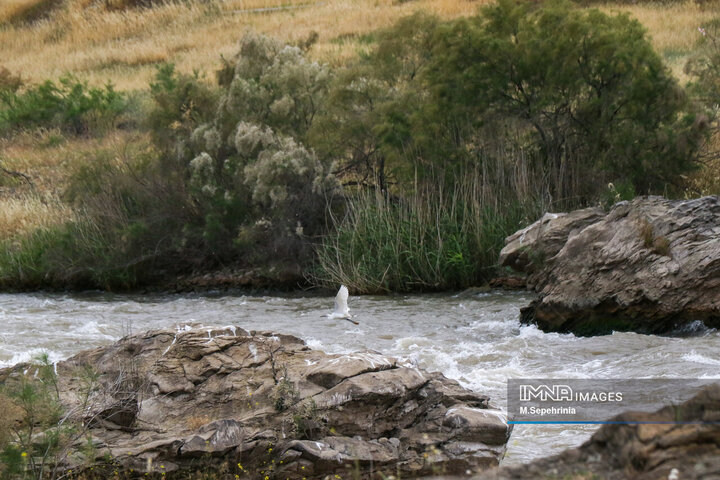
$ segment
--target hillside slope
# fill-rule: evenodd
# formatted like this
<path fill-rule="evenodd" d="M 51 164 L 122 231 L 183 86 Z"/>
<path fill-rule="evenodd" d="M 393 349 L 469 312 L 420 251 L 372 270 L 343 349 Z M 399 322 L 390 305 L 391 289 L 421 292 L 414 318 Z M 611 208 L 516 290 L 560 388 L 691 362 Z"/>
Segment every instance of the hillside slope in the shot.
<path fill-rule="evenodd" d="M 343 63 L 371 40 L 373 30 L 390 25 L 399 18 L 418 10 L 424 10 L 449 18 L 472 14 L 488 0 L 190 0 L 154 4 L 149 7 L 136 7 L 152 0 L 4 0 L 0 5 L 0 65 L 28 80 L 40 81 L 70 72 L 99 86 L 110 80 L 119 90 L 145 89 L 155 70 L 154 64 L 173 61 L 181 72 L 213 72 L 217 67 L 221 56 L 230 57 L 236 52 L 239 39 L 249 29 L 256 30 L 288 43 L 301 43 L 318 36 L 309 54 L 317 60 L 334 64 Z M 699 37 L 698 28 L 714 16 L 714 5 L 689 1 L 670 4 L 651 2 L 633 5 L 606 3 L 595 4 L 607 11 L 625 11 L 642 22 L 648 29 L 657 50 L 666 58 L 676 75 L 682 77 L 682 67 Z"/>

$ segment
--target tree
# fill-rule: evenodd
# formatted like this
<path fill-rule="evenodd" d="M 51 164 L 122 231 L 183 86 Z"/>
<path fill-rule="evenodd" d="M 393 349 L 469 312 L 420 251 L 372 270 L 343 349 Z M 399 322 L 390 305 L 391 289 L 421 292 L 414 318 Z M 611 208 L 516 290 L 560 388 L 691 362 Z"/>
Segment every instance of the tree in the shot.
<path fill-rule="evenodd" d="M 248 34 L 242 39 L 240 51 L 233 62 L 227 62 L 218 76 L 222 87 L 215 116 L 192 131 L 188 145 L 190 156 L 186 157 L 191 195 L 202 213 L 202 237 L 216 251 L 237 252 L 236 247 L 247 252 L 267 250 L 297 259 L 300 250 L 308 247 L 306 238 L 319 233 L 323 227 L 326 198 L 335 186 L 334 176 L 329 173 L 329 164 L 320 160 L 311 149 L 305 146 L 306 134 L 325 99 L 331 77 L 328 67 L 306 59 L 301 48 L 283 44 L 262 35 Z"/>
<path fill-rule="evenodd" d="M 693 80 L 690 85 L 690 91 L 706 113 L 711 131 L 714 136 L 720 135 L 720 16 L 707 25 L 698 29 L 701 36 L 700 43 L 700 52 L 689 61 L 685 67 L 685 72 L 691 76 Z M 713 161 L 720 159 L 720 150 L 717 146 L 717 142 L 710 141 L 705 147 L 704 152 L 707 159 Z"/>
<path fill-rule="evenodd" d="M 401 179 L 412 177 L 412 161 L 408 162 L 407 150 L 412 145 L 411 117 L 425 97 L 419 75 L 431 59 L 433 34 L 441 22 L 437 17 L 420 12 L 399 20 L 393 27 L 377 33 L 377 41 L 371 51 L 340 72 L 332 83 L 324 110 L 314 123 L 310 132 L 310 141 L 322 157 L 338 161 L 337 173 L 343 177 L 346 184 L 375 188 L 387 193 L 389 186 Z"/>
<path fill-rule="evenodd" d="M 555 200 L 582 196 L 587 202 L 599 186 L 611 181 L 631 184 L 638 193 L 661 190 L 674 182 L 678 174 L 691 168 L 700 137 L 687 98 L 646 38 L 644 28 L 626 15 L 609 16 L 595 9 L 577 9 L 564 0 L 554 0 L 541 4 L 511 0 L 502 0 L 484 9 L 479 16 L 457 21 L 438 31 L 431 63 L 425 76 L 433 95 L 421 117 L 425 125 L 444 125 L 436 117 L 455 118 L 464 144 L 477 147 L 485 141 L 477 132 L 494 130 L 529 147 L 552 181 Z M 444 136 L 436 132 L 425 137 L 437 139 Z"/>

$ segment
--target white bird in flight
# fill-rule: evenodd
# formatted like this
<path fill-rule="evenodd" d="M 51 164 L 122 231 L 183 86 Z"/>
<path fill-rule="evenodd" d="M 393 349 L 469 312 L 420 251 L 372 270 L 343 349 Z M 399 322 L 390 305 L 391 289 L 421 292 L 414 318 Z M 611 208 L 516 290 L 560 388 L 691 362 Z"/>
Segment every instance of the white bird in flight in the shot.
<path fill-rule="evenodd" d="M 345 285 L 341 285 L 339 290 L 335 298 L 334 309 L 333 313 L 326 315 L 332 319 L 345 319 L 356 325 L 359 325 L 359 323 L 352 320 L 352 316 L 349 312 L 348 303 L 347 305 L 349 294 L 348 290 Z"/>

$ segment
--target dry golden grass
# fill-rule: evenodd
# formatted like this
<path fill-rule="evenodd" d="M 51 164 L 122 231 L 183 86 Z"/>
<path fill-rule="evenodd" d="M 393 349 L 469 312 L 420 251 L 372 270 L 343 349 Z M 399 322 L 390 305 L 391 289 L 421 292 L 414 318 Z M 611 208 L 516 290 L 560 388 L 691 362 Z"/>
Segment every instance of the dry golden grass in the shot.
<path fill-rule="evenodd" d="M 196 0 L 184 3 L 170 3 L 149 9 L 108 10 L 85 5 L 79 0 L 68 0 L 67 6 L 53 14 L 52 18 L 29 25 L 7 26 L 0 30 L 0 56 L 5 67 L 29 80 L 38 81 L 72 72 L 94 84 L 101 84 L 110 79 L 121 90 L 146 88 L 155 71 L 153 64 L 164 61 L 173 61 L 180 71 L 189 72 L 195 69 L 209 73 L 218 67 L 220 55 L 229 56 L 235 54 L 240 37 L 250 28 L 289 42 L 295 42 L 306 38 L 314 31 L 319 33 L 319 41 L 310 52 L 315 59 L 335 63 L 342 62 L 355 54 L 357 44 L 351 37 L 391 24 L 400 17 L 419 9 L 426 9 L 447 18 L 471 14 L 486 0 L 418 0 L 413 2 L 399 3 L 392 0 L 330 0 L 311 2 L 304 0 L 219 0 L 209 3 Z M 257 13 L 254 9 L 282 6 L 287 9 Z M 335 39 L 345 36 L 350 40 L 339 42 Z"/>
<path fill-rule="evenodd" d="M 401 17 L 420 9 L 431 11 L 446 19 L 474 13 L 479 6 L 492 0 L 419 0 L 404 2 L 393 0 L 210 0 L 173 1 L 151 8 L 109 9 L 94 0 L 66 0 L 64 7 L 53 12 L 51 18 L 28 25 L 6 25 L 0 32 L 0 53 L 4 66 L 30 80 L 38 81 L 72 72 L 96 85 L 111 81 L 121 90 L 146 88 L 155 71 L 154 64 L 166 61 L 174 62 L 179 70 L 211 72 L 218 67 L 220 55 L 233 56 L 239 40 L 248 29 L 257 30 L 288 42 L 298 42 L 316 31 L 320 37 L 309 53 L 315 59 L 333 64 L 339 64 L 354 56 L 360 46 L 356 37 L 378 28 L 388 26 Z M 697 28 L 718 12 L 711 6 L 701 7 L 691 1 L 667 5 L 616 5 L 609 3 L 600 7 L 607 11 L 625 11 L 645 24 L 657 49 L 667 57 L 675 73 L 682 78 L 682 67 L 698 36 Z M 6 11 L 43 0 L 2 0 Z"/>
<path fill-rule="evenodd" d="M 0 173 L 0 242 L 28 232 L 38 227 L 47 227 L 60 224 L 68 220 L 76 219 L 79 213 L 61 199 L 69 176 L 77 164 L 92 158 L 100 151 L 115 153 L 119 159 L 129 150 L 140 151 L 148 147 L 150 141 L 148 136 L 120 131 L 99 138 L 65 137 L 56 130 L 45 130 L 18 134 L 10 139 L 0 139 L 0 162 L 5 169 L 21 172 L 30 178 L 32 185 L 23 180 Z"/>
<path fill-rule="evenodd" d="M 705 195 L 720 195 L 720 157 L 710 158 L 705 160 L 701 168 L 697 171 L 692 173 L 686 181 L 687 185 L 686 196 L 689 198 Z M 720 132 L 716 132 L 710 140 L 706 151 L 713 152 L 720 152 Z"/>
<path fill-rule="evenodd" d="M 23 133 L 7 139 L 0 139 L 0 162 L 7 169 L 24 173 L 31 179 L 35 191 L 52 196 L 60 196 L 74 167 L 84 160 L 91 159 L 100 151 L 115 152 L 119 156 L 124 154 L 130 146 L 142 149 L 150 142 L 148 136 L 124 131 L 117 131 L 99 138 L 66 137 L 56 130 L 42 130 Z M 33 190 L 23 179 L 11 178 L 0 173 L 0 199 L 15 195 L 31 194 Z"/>
<path fill-rule="evenodd" d="M 55 197 L 43 197 L 33 194 L 22 195 L 4 198 L 0 197 L 0 242 L 29 233 L 38 228 L 56 226 L 76 217 L 72 209 Z"/>

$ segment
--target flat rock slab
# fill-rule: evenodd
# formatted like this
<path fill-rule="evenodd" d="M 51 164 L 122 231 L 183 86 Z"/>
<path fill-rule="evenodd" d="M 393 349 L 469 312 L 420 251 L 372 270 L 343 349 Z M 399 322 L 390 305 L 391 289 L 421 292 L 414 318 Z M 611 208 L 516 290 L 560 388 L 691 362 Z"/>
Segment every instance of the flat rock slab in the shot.
<path fill-rule="evenodd" d="M 558 455 L 516 467 L 495 469 L 478 476 L 477 480 L 524 480 L 549 479 L 582 480 L 598 479 L 615 480 L 720 480 L 720 385 L 714 384 L 681 405 L 669 406 L 654 413 L 630 412 L 621 414 L 611 420 L 618 422 L 657 422 L 642 424 L 611 424 L 602 426 L 587 443 L 576 449 L 568 450 Z"/>
<path fill-rule="evenodd" d="M 544 331 L 571 332 L 581 335 L 605 334 L 614 331 L 633 331 L 658 334 L 693 328 L 702 321 L 707 327 L 720 327 L 720 201 L 716 195 L 693 200 L 673 201 L 658 197 L 640 197 L 630 202 L 619 202 L 606 214 L 599 207 L 558 214 L 547 214 L 539 221 L 507 238 L 500 256 L 500 263 L 526 273 L 528 286 L 539 293 L 539 299 L 522 311 L 521 320 L 525 323 L 535 323 Z"/>
<path fill-rule="evenodd" d="M 386 356 L 371 352 L 332 356 L 309 348 L 300 338 L 232 327 L 222 329 L 157 330 L 127 337 L 114 344 L 81 353 L 58 365 L 60 396 L 66 409 L 91 427 L 89 432 L 100 459 L 109 454 L 122 476 L 143 476 L 147 473 L 163 473 L 170 477 L 200 470 L 248 478 L 319 478 L 328 474 L 374 476 L 379 478 L 381 474 L 407 477 L 431 474 L 476 472 L 498 464 L 511 431 L 502 413 L 490 405 L 488 397 L 465 389 L 438 373 L 429 373 Z M 77 373 L 90 368 L 99 375 L 98 386 L 87 399 L 87 382 Z"/>

